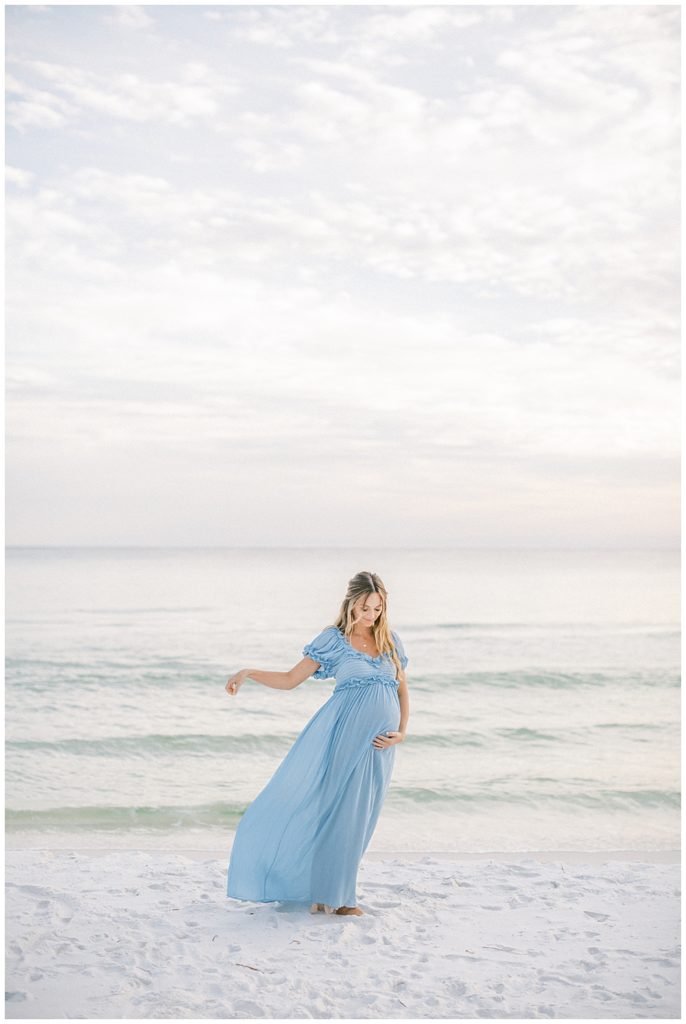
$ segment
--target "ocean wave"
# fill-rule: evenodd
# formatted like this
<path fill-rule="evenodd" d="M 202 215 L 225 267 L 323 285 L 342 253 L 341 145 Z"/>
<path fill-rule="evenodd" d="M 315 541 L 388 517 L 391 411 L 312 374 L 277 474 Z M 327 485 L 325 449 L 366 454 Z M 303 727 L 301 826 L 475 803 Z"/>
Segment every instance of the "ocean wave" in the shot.
<path fill-rule="evenodd" d="M 169 689 L 195 688 L 202 693 L 224 686 L 227 676 L 225 671 L 198 671 L 197 667 L 178 663 L 143 669 L 136 663 L 63 663 L 58 665 L 45 661 L 15 661 L 8 659 L 6 666 L 6 686 L 43 694 L 57 687 L 67 686 L 75 694 L 79 692 L 91 693 L 102 687 L 134 689 L 162 687 Z M 678 688 L 681 684 L 680 673 L 674 669 L 583 671 L 556 671 L 532 667 L 500 671 L 484 669 L 464 672 L 441 672 L 408 674 L 410 690 L 415 689 L 420 692 L 440 692 L 448 688 L 483 688 L 510 689 L 538 687 L 552 689 L 597 688 L 609 685 L 632 687 Z M 333 687 L 333 683 L 308 680 L 305 685 L 326 692 Z"/>
<path fill-rule="evenodd" d="M 464 789 L 452 787 L 390 787 L 387 798 L 388 810 L 416 809 L 418 805 L 442 804 L 448 814 L 450 808 L 469 807 L 471 812 L 497 813 L 498 807 L 517 805 L 542 809 L 548 804 L 571 813 L 579 809 L 613 812 L 621 812 L 633 808 L 680 808 L 680 790 L 642 790 L 601 788 L 578 792 L 568 791 L 559 786 L 549 792 L 513 790 L 502 784 L 492 783 Z M 178 806 L 77 806 L 42 809 L 6 809 L 6 831 L 64 832 L 115 831 L 164 831 L 225 826 L 229 830 L 235 829 L 247 805 L 219 801 L 200 805 Z"/>
<path fill-rule="evenodd" d="M 48 752 L 98 756 L 110 756 L 119 757 L 125 754 L 147 756 L 152 753 L 164 753 L 172 751 L 191 753 L 232 753 L 274 751 L 277 746 L 284 746 L 295 741 L 298 732 L 286 733 L 265 733 L 232 735 L 214 735 L 201 733 L 181 734 L 154 734 L 114 736 L 95 738 L 67 738 L 56 740 L 6 740 L 6 748 L 18 751 L 33 750 Z"/>
<path fill-rule="evenodd" d="M 20 809 L 6 809 L 6 826 L 8 830 L 62 831 L 66 830 L 87 832 L 91 830 L 112 831 L 137 829 L 166 831 L 171 829 L 214 826 L 224 824 L 228 829 L 235 828 L 245 808 L 245 804 L 233 805 L 223 801 L 195 806 L 108 806 L 58 807 L 42 810 Z"/>

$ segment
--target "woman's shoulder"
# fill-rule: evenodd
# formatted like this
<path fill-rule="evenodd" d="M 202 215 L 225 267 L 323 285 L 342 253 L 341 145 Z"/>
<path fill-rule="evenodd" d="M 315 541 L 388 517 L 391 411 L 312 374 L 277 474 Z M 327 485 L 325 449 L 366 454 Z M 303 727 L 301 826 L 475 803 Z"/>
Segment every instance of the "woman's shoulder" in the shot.
<path fill-rule="evenodd" d="M 328 678 L 334 675 L 338 664 L 344 651 L 344 647 L 340 633 L 335 626 L 327 626 L 318 633 L 316 637 L 302 648 L 303 655 L 317 662 L 320 666 L 314 674 L 314 678 L 321 679 Z"/>
<path fill-rule="evenodd" d="M 323 628 L 313 639 L 308 646 L 315 648 L 330 651 L 342 647 L 342 636 L 339 630 L 334 625 L 330 625 Z"/>
<path fill-rule="evenodd" d="M 327 625 L 318 633 L 318 638 L 323 638 L 331 640 L 342 639 L 342 635 L 339 629 L 333 625 Z"/>

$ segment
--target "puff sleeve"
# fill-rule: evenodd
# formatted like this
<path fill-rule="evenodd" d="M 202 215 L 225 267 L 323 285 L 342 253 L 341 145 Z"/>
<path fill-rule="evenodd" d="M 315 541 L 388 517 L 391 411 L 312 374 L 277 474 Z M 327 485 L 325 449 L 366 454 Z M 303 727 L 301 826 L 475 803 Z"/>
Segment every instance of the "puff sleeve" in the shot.
<path fill-rule="evenodd" d="M 397 633 L 392 630 L 392 637 L 403 671 L 408 663 L 408 658 L 405 653 L 404 647 Z"/>
<path fill-rule="evenodd" d="M 312 678 L 319 679 L 326 679 L 334 676 L 341 648 L 339 631 L 335 627 L 331 626 L 321 631 L 312 641 L 303 647 L 303 655 L 319 662 L 319 668 L 313 673 Z"/>

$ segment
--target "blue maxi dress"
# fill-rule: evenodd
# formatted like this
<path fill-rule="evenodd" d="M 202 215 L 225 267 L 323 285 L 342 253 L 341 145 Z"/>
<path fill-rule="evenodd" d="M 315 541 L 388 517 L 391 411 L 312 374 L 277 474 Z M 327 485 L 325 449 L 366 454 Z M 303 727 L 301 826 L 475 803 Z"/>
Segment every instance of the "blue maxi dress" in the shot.
<path fill-rule="evenodd" d="M 378 734 L 399 728 L 400 710 L 395 667 L 388 653 L 374 658 L 355 649 L 336 626 L 328 626 L 303 648 L 303 655 L 320 663 L 312 678 L 336 678 L 332 694 L 308 722 L 265 787 L 259 793 L 240 818 L 232 847 L 227 878 L 227 897 L 259 902 L 286 901 L 327 904 L 332 907 L 357 906 L 356 886 L 359 864 L 372 836 L 388 789 L 395 758 L 395 745 L 381 750 L 371 744 Z M 408 661 L 398 635 L 391 633 L 402 668 Z"/>

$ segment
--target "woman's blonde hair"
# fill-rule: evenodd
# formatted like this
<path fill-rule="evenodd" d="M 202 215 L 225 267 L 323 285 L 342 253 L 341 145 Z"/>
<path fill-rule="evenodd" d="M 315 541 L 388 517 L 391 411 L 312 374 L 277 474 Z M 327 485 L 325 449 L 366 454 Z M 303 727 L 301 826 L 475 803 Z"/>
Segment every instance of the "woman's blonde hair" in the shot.
<path fill-rule="evenodd" d="M 342 603 L 337 617 L 334 626 L 343 632 L 344 636 L 349 640 L 353 627 L 353 606 L 360 597 L 366 597 L 373 593 L 378 593 L 381 600 L 381 611 L 373 626 L 373 635 L 379 656 L 385 653 L 389 653 L 396 668 L 396 676 L 401 667 L 400 661 L 394 645 L 387 617 L 387 605 L 388 593 L 380 577 L 375 573 L 366 571 L 359 572 L 349 581 L 345 597 Z"/>

